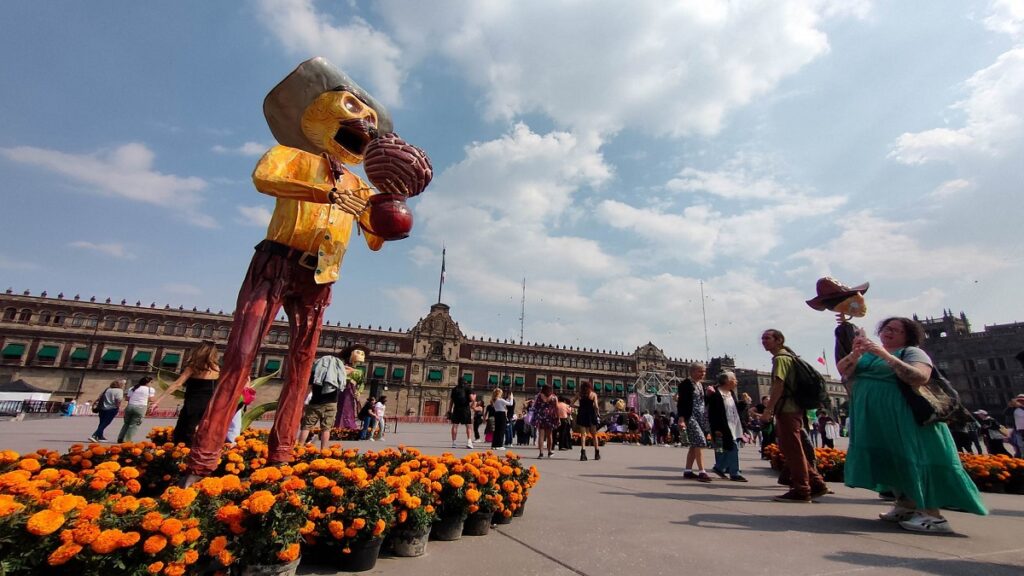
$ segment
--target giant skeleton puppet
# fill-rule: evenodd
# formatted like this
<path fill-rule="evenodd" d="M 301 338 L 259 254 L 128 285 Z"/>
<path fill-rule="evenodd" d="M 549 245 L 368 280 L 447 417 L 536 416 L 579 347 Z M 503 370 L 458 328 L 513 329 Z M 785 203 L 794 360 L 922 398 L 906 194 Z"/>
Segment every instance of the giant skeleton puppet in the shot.
<path fill-rule="evenodd" d="M 867 312 L 867 306 L 863 295 L 870 288 L 867 282 L 857 286 L 847 287 L 832 277 L 824 277 L 817 280 L 816 285 L 816 297 L 805 302 L 812 308 L 819 311 L 829 310 L 836 313 L 837 326 L 835 330 L 835 357 L 836 363 L 852 351 L 854 338 L 863 331 L 849 321 L 853 318 L 860 318 L 865 316 Z"/>
<path fill-rule="evenodd" d="M 433 173 L 427 155 L 394 134 L 388 110 L 343 73 L 319 56 L 301 64 L 269 93 L 264 102 L 265 117 L 278 144 L 261 157 L 252 176 L 257 191 L 277 198 L 266 239 L 258 244 L 240 291 L 218 386 L 199 426 L 187 462 L 186 485 L 214 471 L 219 463 L 226 430 L 261 343 L 282 305 L 289 319 L 290 335 L 286 375 L 269 440 L 269 462 L 289 462 L 297 434 L 325 311 L 356 221 L 363 230 L 368 248 L 379 251 L 385 240 L 405 238 L 413 222 L 404 198 L 422 193 Z M 342 165 L 361 164 L 379 193 Z"/>

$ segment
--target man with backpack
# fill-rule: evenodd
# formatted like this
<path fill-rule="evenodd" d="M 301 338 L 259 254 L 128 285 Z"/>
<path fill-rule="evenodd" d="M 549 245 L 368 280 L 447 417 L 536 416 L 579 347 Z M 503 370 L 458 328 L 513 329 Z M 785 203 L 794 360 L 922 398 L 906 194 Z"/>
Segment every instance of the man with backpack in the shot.
<path fill-rule="evenodd" d="M 774 415 L 777 441 L 789 473 L 790 491 L 773 499 L 778 502 L 807 503 L 829 493 L 828 487 L 814 465 L 807 462 L 813 459 L 813 447 L 809 455 L 802 438 L 805 420 L 806 405 L 821 398 L 824 393 L 824 387 L 817 370 L 809 366 L 784 344 L 784 336 L 779 330 L 769 329 L 762 334 L 761 340 L 763 348 L 772 354 L 772 384 L 762 421 L 769 422 Z M 814 375 L 807 371 L 808 366 L 817 376 L 817 382 Z"/>

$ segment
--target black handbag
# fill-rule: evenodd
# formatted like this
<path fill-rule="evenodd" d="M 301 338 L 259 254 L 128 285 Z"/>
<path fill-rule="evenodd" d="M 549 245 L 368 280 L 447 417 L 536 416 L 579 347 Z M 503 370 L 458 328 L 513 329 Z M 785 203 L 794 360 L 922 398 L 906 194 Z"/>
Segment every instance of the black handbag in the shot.
<path fill-rule="evenodd" d="M 938 367 L 932 366 L 931 375 L 927 383 L 916 387 L 899 380 L 900 390 L 908 404 L 915 420 L 918 425 L 924 426 L 939 422 L 966 422 L 974 418 L 963 406 L 960 400 L 959 395 Z M 903 351 L 898 356 L 902 361 Z"/>

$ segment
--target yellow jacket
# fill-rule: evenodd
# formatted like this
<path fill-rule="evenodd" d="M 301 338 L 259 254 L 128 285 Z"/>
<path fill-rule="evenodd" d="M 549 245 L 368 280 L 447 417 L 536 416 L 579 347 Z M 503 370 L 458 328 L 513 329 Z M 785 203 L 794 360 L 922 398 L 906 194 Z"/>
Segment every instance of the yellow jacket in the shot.
<path fill-rule="evenodd" d="M 259 161 L 253 173 L 253 182 L 258 191 L 276 197 L 276 204 L 267 233 L 267 239 L 317 256 L 317 268 L 313 271 L 316 284 L 334 283 L 340 276 L 340 266 L 348 245 L 355 218 L 327 201 L 327 197 L 332 188 L 329 164 L 326 159 L 294 148 L 278 145 L 268 151 Z M 338 191 L 350 191 L 364 199 L 374 194 L 371 187 L 347 169 L 337 183 Z M 368 247 L 375 251 L 380 249 L 384 242 L 382 238 L 366 232 L 369 225 L 369 210 L 360 217 Z"/>

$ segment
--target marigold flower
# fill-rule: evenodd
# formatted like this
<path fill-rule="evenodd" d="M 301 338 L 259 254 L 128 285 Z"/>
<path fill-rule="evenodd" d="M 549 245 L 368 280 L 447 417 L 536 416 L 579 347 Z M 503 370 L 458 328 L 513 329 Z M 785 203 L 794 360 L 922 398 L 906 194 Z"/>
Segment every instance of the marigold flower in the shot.
<path fill-rule="evenodd" d="M 72 538 L 74 542 L 83 546 L 91 544 L 99 535 L 101 531 L 99 527 L 94 524 L 89 523 L 81 524 L 81 523 L 72 530 Z"/>
<path fill-rule="evenodd" d="M 314 488 L 322 490 L 331 487 L 334 483 L 332 480 L 324 476 L 317 476 L 312 482 Z"/>
<path fill-rule="evenodd" d="M 134 531 L 130 531 L 123 534 L 118 544 L 120 547 L 125 548 L 130 547 L 134 545 L 139 541 L 141 537 L 139 533 Z"/>
<path fill-rule="evenodd" d="M 237 505 L 232 504 L 228 504 L 219 508 L 216 514 L 216 519 L 221 522 L 226 523 L 237 522 L 242 518 L 243 512 Z"/>
<path fill-rule="evenodd" d="M 181 546 L 185 542 L 186 538 L 185 534 L 182 531 L 170 537 L 170 544 L 175 547 Z"/>
<path fill-rule="evenodd" d="M 118 548 L 120 541 L 123 536 L 123 532 L 117 529 L 109 529 L 102 531 L 98 537 L 94 540 L 90 546 L 93 552 L 100 554 L 108 554 L 114 551 Z"/>
<path fill-rule="evenodd" d="M 49 555 L 47 562 L 50 566 L 57 566 L 65 564 L 82 550 L 82 546 L 74 543 L 65 543 L 60 546 Z"/>
<path fill-rule="evenodd" d="M 222 566 L 229 566 L 234 562 L 234 557 L 232 553 L 227 550 L 222 550 L 217 556 L 218 560 Z"/>
<path fill-rule="evenodd" d="M 341 521 L 333 520 L 328 523 L 328 528 L 332 536 L 336 539 L 342 539 L 345 529 L 344 525 Z"/>
<path fill-rule="evenodd" d="M 138 478 L 140 476 L 140 472 L 136 468 L 132 467 L 125 467 L 120 470 L 119 475 L 123 480 L 130 480 Z"/>
<path fill-rule="evenodd" d="M 195 488 L 204 494 L 215 497 L 220 495 L 223 491 L 223 483 L 220 477 L 211 476 L 204 478 L 195 484 L 194 487 Z"/>
<path fill-rule="evenodd" d="M 200 538 L 202 534 L 198 528 L 193 527 L 187 529 L 184 533 L 185 538 L 187 542 L 194 542 Z"/>
<path fill-rule="evenodd" d="M 143 545 L 143 551 L 148 554 L 153 555 L 157 554 L 167 546 L 167 538 L 158 534 L 154 534 L 146 539 Z"/>
<path fill-rule="evenodd" d="M 30 533 L 39 536 L 43 536 L 51 534 L 62 526 L 66 520 L 65 516 L 59 512 L 47 509 L 38 512 L 32 515 L 29 519 L 26 528 Z"/>
<path fill-rule="evenodd" d="M 199 558 L 199 553 L 194 550 L 188 550 L 183 554 L 182 560 L 186 565 L 190 565 L 195 563 Z"/>
<path fill-rule="evenodd" d="M 465 497 L 468 502 L 474 503 L 480 500 L 481 494 L 478 490 L 471 488 L 466 491 Z"/>
<path fill-rule="evenodd" d="M 366 524 L 366 520 L 360 517 L 354 519 L 352 523 L 352 527 L 356 530 L 361 530 Z"/>
<path fill-rule="evenodd" d="M 159 561 L 151 563 L 147 567 L 147 571 L 151 574 L 158 574 L 163 569 L 164 565 L 163 561 Z"/>
<path fill-rule="evenodd" d="M 104 507 L 101 503 L 90 503 L 83 508 L 78 515 L 78 519 L 81 521 L 90 522 L 99 518 L 103 511 Z"/>
<path fill-rule="evenodd" d="M 272 508 L 276 500 L 273 494 L 265 490 L 259 490 L 252 493 L 253 494 L 242 503 L 244 507 L 254 514 L 265 514 Z"/>
<path fill-rule="evenodd" d="M 25 506 L 15 500 L 13 495 L 0 494 L 0 518 L 13 514 L 25 508 Z"/>
<path fill-rule="evenodd" d="M 115 502 L 111 507 L 111 509 L 115 514 L 122 515 L 127 513 L 136 511 L 140 505 L 138 500 L 132 496 L 124 496 Z"/>
<path fill-rule="evenodd" d="M 373 535 L 376 536 L 382 534 L 386 527 L 386 522 L 382 519 L 378 519 L 375 524 L 373 531 Z"/>
<path fill-rule="evenodd" d="M 185 488 L 170 487 L 162 498 L 175 510 L 180 510 L 185 508 L 192 504 L 197 495 L 196 491 L 191 488 Z"/>
<path fill-rule="evenodd" d="M 181 563 L 170 563 L 164 569 L 163 573 L 167 576 L 182 576 L 185 572 L 185 566 Z"/>
<path fill-rule="evenodd" d="M 222 535 L 216 537 L 212 539 L 208 548 L 207 553 L 211 556 L 216 556 L 222 551 L 226 549 L 227 543 L 227 538 Z"/>
<path fill-rule="evenodd" d="M 18 466 L 21 470 L 25 470 L 31 472 L 35 472 L 40 470 L 41 466 L 38 461 L 34 458 L 27 458 L 20 461 Z"/>
<path fill-rule="evenodd" d="M 298 558 L 300 551 L 300 547 L 299 543 L 292 543 L 285 549 L 277 553 L 277 558 L 283 562 L 291 562 Z"/>
<path fill-rule="evenodd" d="M 465 480 L 462 476 L 458 475 L 453 475 L 448 478 L 448 484 L 456 489 L 460 488 L 465 484 Z"/>
<path fill-rule="evenodd" d="M 168 518 L 163 521 L 160 526 L 159 531 L 166 536 L 173 536 L 181 532 L 182 528 L 182 522 L 175 518 Z"/>
<path fill-rule="evenodd" d="M 154 532 L 159 530 L 164 520 L 163 515 L 157 511 L 152 511 L 145 514 L 142 521 L 142 528 L 150 532 Z"/>

